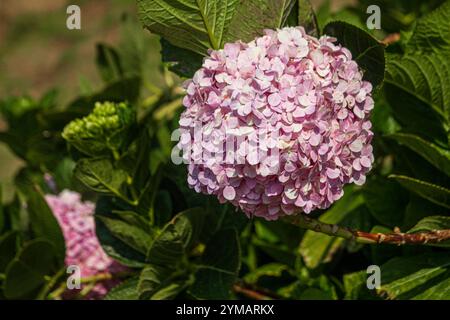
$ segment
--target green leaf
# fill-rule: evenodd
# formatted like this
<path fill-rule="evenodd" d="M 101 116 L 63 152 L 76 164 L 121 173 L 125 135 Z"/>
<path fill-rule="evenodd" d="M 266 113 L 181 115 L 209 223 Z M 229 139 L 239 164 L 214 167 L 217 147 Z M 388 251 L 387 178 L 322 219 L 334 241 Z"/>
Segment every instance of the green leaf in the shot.
<path fill-rule="evenodd" d="M 189 50 L 174 46 L 169 42 L 163 38 L 161 38 L 161 47 L 162 49 L 161 54 L 163 62 L 168 65 L 169 70 L 173 72 L 182 77 L 192 78 L 195 72 L 202 66 L 203 60 L 203 56 L 199 54 Z"/>
<path fill-rule="evenodd" d="M 450 255 L 439 253 L 430 253 L 409 257 L 398 257 L 389 261 L 381 267 L 381 288 L 377 290 L 379 294 L 390 299 L 422 299 L 425 297 L 430 300 L 439 299 L 450 299 Z"/>
<path fill-rule="evenodd" d="M 127 222 L 102 216 L 97 216 L 96 218 L 100 219 L 112 235 L 142 254 L 146 254 L 151 244 L 153 239 L 147 232 L 140 228 L 132 225 Z"/>
<path fill-rule="evenodd" d="M 0 274 L 4 272 L 10 261 L 12 261 L 16 254 L 18 243 L 18 233 L 15 231 L 10 231 L 0 236 Z"/>
<path fill-rule="evenodd" d="M 371 214 L 382 224 L 391 227 L 401 226 L 403 221 L 405 209 L 408 203 L 408 194 L 399 184 L 394 181 L 380 177 L 378 177 L 367 182 L 363 190 L 365 202 Z"/>
<path fill-rule="evenodd" d="M 106 84 L 107 83 L 123 78 L 123 70 L 121 64 L 120 57 L 116 49 L 111 46 L 102 43 L 98 43 L 96 47 L 96 61 L 99 72 Z"/>
<path fill-rule="evenodd" d="M 152 32 L 160 35 L 176 46 L 190 50 L 200 54 L 204 55 L 209 48 L 218 49 L 222 46 L 227 29 L 238 2 L 237 0 L 219 0 L 215 1 L 197 0 L 175 0 L 171 1 L 163 0 L 138 0 L 138 4 L 140 19 L 144 26 Z"/>
<path fill-rule="evenodd" d="M 244 278 L 245 282 L 248 283 L 254 284 L 258 283 L 259 279 L 263 277 L 276 277 L 276 278 L 280 277 L 286 272 L 290 272 L 290 271 L 289 267 L 283 264 L 279 263 L 268 263 L 246 274 Z"/>
<path fill-rule="evenodd" d="M 127 173 L 123 170 L 119 168 L 116 168 L 108 158 L 86 158 L 78 161 L 74 172 L 74 176 L 89 188 L 97 192 L 102 193 L 111 194 L 123 199 L 128 199 L 126 192 Z"/>
<path fill-rule="evenodd" d="M 269 256 L 276 261 L 284 264 L 292 268 L 296 267 L 295 266 L 296 258 L 296 254 L 294 249 L 289 248 L 285 245 L 279 243 L 275 244 L 266 242 L 255 237 L 252 237 L 252 244 L 257 248 Z"/>
<path fill-rule="evenodd" d="M 253 1 L 240 1 L 229 27 L 225 38 L 225 42 L 233 42 L 239 40 L 246 42 L 253 40 L 254 38 L 262 35 L 264 29 L 275 29 L 283 27 L 287 19 L 297 0 L 255 0 Z"/>
<path fill-rule="evenodd" d="M 387 136 L 396 140 L 401 144 L 406 146 L 420 155 L 438 169 L 450 176 L 450 150 L 444 149 L 415 135 L 411 134 L 403 133 L 398 133 Z"/>
<path fill-rule="evenodd" d="M 102 220 L 97 217 L 101 216 L 114 217 L 113 212 L 117 209 L 114 205 L 113 200 L 118 200 L 114 198 L 100 197 L 96 204 L 95 218 L 96 230 L 96 234 L 104 251 L 112 258 L 129 267 L 140 267 L 144 266 L 145 258 L 145 254 L 142 254 L 112 234 L 110 230 L 106 227 Z"/>
<path fill-rule="evenodd" d="M 45 239 L 53 245 L 61 263 L 63 263 L 65 256 L 65 241 L 59 224 L 48 205 L 41 191 L 37 186 L 30 185 L 28 186 L 21 186 L 21 191 L 25 192 L 27 199 L 27 209 L 30 221 L 31 228 L 36 236 Z"/>
<path fill-rule="evenodd" d="M 55 270 L 55 263 L 56 259 L 54 247 L 51 243 L 45 240 L 38 239 L 30 242 L 20 251 L 17 257 L 8 265 L 5 276 L 4 289 L 4 295 L 9 299 L 26 298 L 38 288 L 45 283 L 46 277 L 52 274 Z"/>
<path fill-rule="evenodd" d="M 380 86 L 383 82 L 385 70 L 385 62 L 384 47 L 378 41 L 365 31 L 351 24 L 338 21 L 327 24 L 324 29 L 323 33 L 337 38 L 339 43 L 350 50 L 353 56 L 353 58 L 364 71 L 364 79 L 372 83 L 374 87 Z"/>
<path fill-rule="evenodd" d="M 345 292 L 344 300 L 357 300 L 359 299 L 370 300 L 377 299 L 373 291 L 367 288 L 367 281 L 369 274 L 364 270 L 356 272 L 352 273 L 343 275 L 343 280 Z"/>
<path fill-rule="evenodd" d="M 184 274 L 188 270 L 183 270 L 180 272 L 176 272 L 175 269 L 170 266 L 167 267 L 151 264 L 145 267 L 142 271 L 139 280 L 138 289 L 140 298 L 143 299 L 160 300 L 173 298 L 186 288 L 188 281 Z"/>
<path fill-rule="evenodd" d="M 412 228 L 407 233 L 427 232 L 439 230 L 450 230 L 450 217 L 446 216 L 430 216 L 421 220 Z M 450 247 L 450 241 L 446 241 L 436 244 L 431 244 L 440 247 Z"/>
<path fill-rule="evenodd" d="M 392 54 L 388 55 L 388 60 L 386 78 L 386 83 L 394 87 L 398 90 L 406 92 L 413 97 L 420 103 L 424 103 L 432 110 L 443 117 L 448 125 L 450 120 L 450 61 L 448 57 L 450 53 L 450 38 L 449 34 L 450 26 L 450 2 L 447 1 L 437 9 L 418 20 L 412 35 L 406 46 L 404 55 Z"/>
<path fill-rule="evenodd" d="M 416 179 L 410 177 L 398 175 L 390 175 L 389 177 L 396 180 L 403 186 L 409 190 L 434 203 L 447 208 L 450 208 L 450 190 L 444 187 L 440 186 L 427 182 Z"/>
<path fill-rule="evenodd" d="M 195 274 L 195 281 L 189 290 L 190 294 L 199 299 L 225 299 L 229 298 L 232 286 L 237 276 L 240 266 L 240 250 L 239 241 L 237 233 L 234 229 L 223 229 L 215 234 L 208 243 L 205 251 L 202 257 L 201 264 L 197 266 L 198 270 Z"/>
<path fill-rule="evenodd" d="M 330 261 L 335 253 L 344 244 L 344 239 L 330 236 L 309 230 L 305 234 L 298 249 L 300 254 L 303 258 L 306 265 L 310 268 L 315 268 L 322 264 Z M 347 189 L 344 194 L 343 198 L 335 204 L 319 218 L 320 221 L 333 224 L 338 224 L 343 220 L 363 203 L 363 198 L 361 194 L 356 194 L 352 189 Z"/>
<path fill-rule="evenodd" d="M 105 297 L 104 300 L 137 300 L 139 299 L 139 295 L 137 287 L 138 287 L 138 283 L 139 279 L 138 277 L 133 277 L 129 279 L 128 279 L 111 289 Z"/>
<path fill-rule="evenodd" d="M 147 255 L 147 261 L 155 265 L 168 266 L 174 266 L 180 263 L 181 260 L 194 243 L 196 243 L 203 227 L 205 216 L 204 211 L 200 208 L 192 208 L 180 213 L 166 225 L 159 235 L 155 239 L 149 249 Z"/>
<path fill-rule="evenodd" d="M 431 216 L 423 219 L 419 222 L 411 229 L 407 232 L 410 233 L 423 232 L 439 230 L 448 229 L 450 229 L 450 217 L 444 216 Z"/>

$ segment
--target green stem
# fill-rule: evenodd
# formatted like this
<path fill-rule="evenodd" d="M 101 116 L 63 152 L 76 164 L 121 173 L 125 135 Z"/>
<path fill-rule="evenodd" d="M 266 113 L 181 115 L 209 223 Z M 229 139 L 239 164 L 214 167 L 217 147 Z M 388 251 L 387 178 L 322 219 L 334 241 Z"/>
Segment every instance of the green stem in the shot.
<path fill-rule="evenodd" d="M 412 234 L 404 233 L 369 233 L 345 227 L 337 226 L 339 225 L 325 223 L 315 219 L 310 218 L 303 214 L 299 214 L 295 216 L 284 218 L 290 223 L 305 229 L 326 234 L 332 236 L 340 237 L 348 240 L 352 240 L 358 243 L 369 244 L 392 244 L 399 245 L 410 244 L 414 245 L 432 243 L 439 243 L 450 239 L 450 229 L 446 230 L 435 230 L 426 232 L 410 233 Z"/>
<path fill-rule="evenodd" d="M 50 296 L 49 293 L 52 288 L 57 284 L 58 280 L 62 277 L 66 270 L 66 269 L 67 268 L 63 267 L 52 277 L 50 278 L 45 286 L 39 293 L 37 297 L 37 300 L 43 300 Z"/>

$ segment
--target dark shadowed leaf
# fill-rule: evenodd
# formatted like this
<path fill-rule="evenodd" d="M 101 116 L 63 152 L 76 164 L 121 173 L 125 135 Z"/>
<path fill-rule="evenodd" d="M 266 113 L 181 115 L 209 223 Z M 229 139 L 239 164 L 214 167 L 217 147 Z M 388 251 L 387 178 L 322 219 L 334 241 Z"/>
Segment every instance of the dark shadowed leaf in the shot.
<path fill-rule="evenodd" d="M 199 54 L 189 50 L 177 47 L 173 45 L 169 42 L 163 38 L 161 38 L 162 57 L 162 61 L 168 65 L 170 71 L 171 71 L 182 77 L 192 78 L 194 74 L 202 65 L 203 60 L 203 56 Z"/>
<path fill-rule="evenodd" d="M 310 268 L 316 268 L 322 263 L 329 262 L 338 249 L 343 245 L 345 239 L 330 236 L 309 230 L 305 234 L 298 249 L 300 254 L 303 258 L 306 265 Z M 362 195 L 355 193 L 352 189 L 348 188 L 345 192 L 343 198 L 321 216 L 319 220 L 326 223 L 339 224 L 356 209 L 363 204 L 364 201 Z"/>
<path fill-rule="evenodd" d="M 60 227 L 56 219 L 48 205 L 40 189 L 37 186 L 29 185 L 27 186 L 21 186 L 21 190 L 26 193 L 28 209 L 28 213 L 32 230 L 36 236 L 45 239 L 53 245 L 55 251 L 59 258 L 61 263 L 63 262 L 65 255 L 65 241 Z"/>
<path fill-rule="evenodd" d="M 408 257 L 398 257 L 389 261 L 381 267 L 381 271 L 382 279 L 381 288 L 376 291 L 384 297 L 390 299 L 428 299 L 433 300 L 446 299 L 450 299 L 450 254 L 431 253 Z"/>
<path fill-rule="evenodd" d="M 10 231 L 0 236 L 0 273 L 4 273 L 7 266 L 14 257 L 15 257 L 17 249 L 18 243 L 18 233 L 15 231 Z"/>
<path fill-rule="evenodd" d="M 52 275 L 56 270 L 55 266 L 56 258 L 54 247 L 51 243 L 45 240 L 38 239 L 30 242 L 20 251 L 18 255 L 8 266 L 5 274 L 4 291 L 5 296 L 10 299 L 26 298 L 31 293 L 45 283 L 46 279 L 46 276 Z"/>
<path fill-rule="evenodd" d="M 406 176 L 396 175 L 391 175 L 390 178 L 394 179 L 399 182 L 402 186 L 428 200 L 443 207 L 450 208 L 450 190 L 442 186 L 437 185 Z"/>
<path fill-rule="evenodd" d="M 363 190 L 364 199 L 366 204 L 374 218 L 384 225 L 391 227 L 401 226 L 403 221 L 404 213 L 406 207 L 408 203 L 408 194 L 401 186 L 401 185 L 391 180 L 383 178 L 377 178 L 367 182 Z"/>
<path fill-rule="evenodd" d="M 404 133 L 396 133 L 388 136 L 393 139 L 394 139 L 400 143 L 400 144 L 404 145 L 419 154 L 438 169 L 450 176 L 450 150 L 445 149 L 438 146 L 437 145 L 427 141 L 416 135 Z"/>
<path fill-rule="evenodd" d="M 237 276 L 240 266 L 240 248 L 238 236 L 234 229 L 224 229 L 215 234 L 207 244 L 207 247 L 202 257 L 201 262 L 195 275 L 195 283 L 190 287 L 189 292 L 198 299 L 225 299 L 229 298 L 232 286 Z"/>

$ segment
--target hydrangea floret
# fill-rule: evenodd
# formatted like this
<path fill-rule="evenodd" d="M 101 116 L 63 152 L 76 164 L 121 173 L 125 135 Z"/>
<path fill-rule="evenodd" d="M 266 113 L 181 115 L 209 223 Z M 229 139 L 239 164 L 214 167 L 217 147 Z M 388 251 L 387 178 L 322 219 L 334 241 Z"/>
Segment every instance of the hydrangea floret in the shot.
<path fill-rule="evenodd" d="M 59 224 L 62 230 L 66 246 L 66 253 L 65 262 L 66 266 L 75 266 L 79 268 L 82 278 L 94 276 L 104 273 L 113 274 L 127 270 L 126 268 L 110 258 L 106 254 L 102 248 L 96 234 L 94 216 L 95 205 L 88 201 L 82 202 L 80 194 L 68 190 L 64 190 L 58 195 L 53 195 L 49 194 L 45 196 L 47 202 Z M 117 280 L 109 280 L 96 283 L 86 298 L 95 299 L 103 297 L 113 286 L 117 285 Z M 66 295 L 71 296 L 70 290 L 67 290 Z"/>
<path fill-rule="evenodd" d="M 194 77 L 185 83 L 186 93 L 183 103 L 186 108 L 179 120 L 181 135 L 178 145 L 188 166 L 188 184 L 198 192 L 214 195 L 222 202 L 230 202 L 247 214 L 274 220 L 286 215 L 326 208 L 343 196 L 343 186 L 350 183 L 362 185 L 374 161 L 370 115 L 375 103 L 371 96 L 372 84 L 363 80 L 363 74 L 348 49 L 338 44 L 336 39 L 325 35 L 318 39 L 307 34 L 302 27 L 291 27 L 277 30 L 266 30 L 264 35 L 248 43 L 238 42 L 225 44 L 223 50 L 211 50 Z"/>

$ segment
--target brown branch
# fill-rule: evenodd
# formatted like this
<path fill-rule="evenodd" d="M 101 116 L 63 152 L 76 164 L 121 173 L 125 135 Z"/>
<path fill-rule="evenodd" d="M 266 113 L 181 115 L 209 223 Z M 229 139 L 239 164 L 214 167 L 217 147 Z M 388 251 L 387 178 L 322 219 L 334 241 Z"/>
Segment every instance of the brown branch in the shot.
<path fill-rule="evenodd" d="M 283 297 L 274 292 L 262 287 L 256 285 L 251 283 L 248 283 L 241 279 L 238 279 L 234 285 L 233 290 L 237 293 L 241 294 L 249 298 L 256 300 L 264 300 L 279 299 L 283 299 Z"/>
<path fill-rule="evenodd" d="M 334 224 L 328 224 L 315 219 L 310 218 L 303 214 L 299 214 L 292 217 L 287 217 L 286 220 L 293 224 L 302 228 L 326 234 L 331 236 L 335 236 L 355 241 L 359 243 L 372 244 L 382 244 L 380 243 L 401 245 L 408 244 L 412 245 L 432 243 L 439 243 L 450 239 L 450 229 L 442 230 L 435 230 L 426 232 L 410 233 L 405 233 L 397 232 L 384 234 L 382 233 L 369 233 L 339 226 Z"/>
<path fill-rule="evenodd" d="M 254 300 L 271 300 L 272 298 L 261 293 L 257 291 L 255 291 L 251 289 L 246 288 L 240 284 L 237 284 L 237 283 L 233 285 L 233 290 L 237 293 L 242 294 L 242 295 Z"/>

